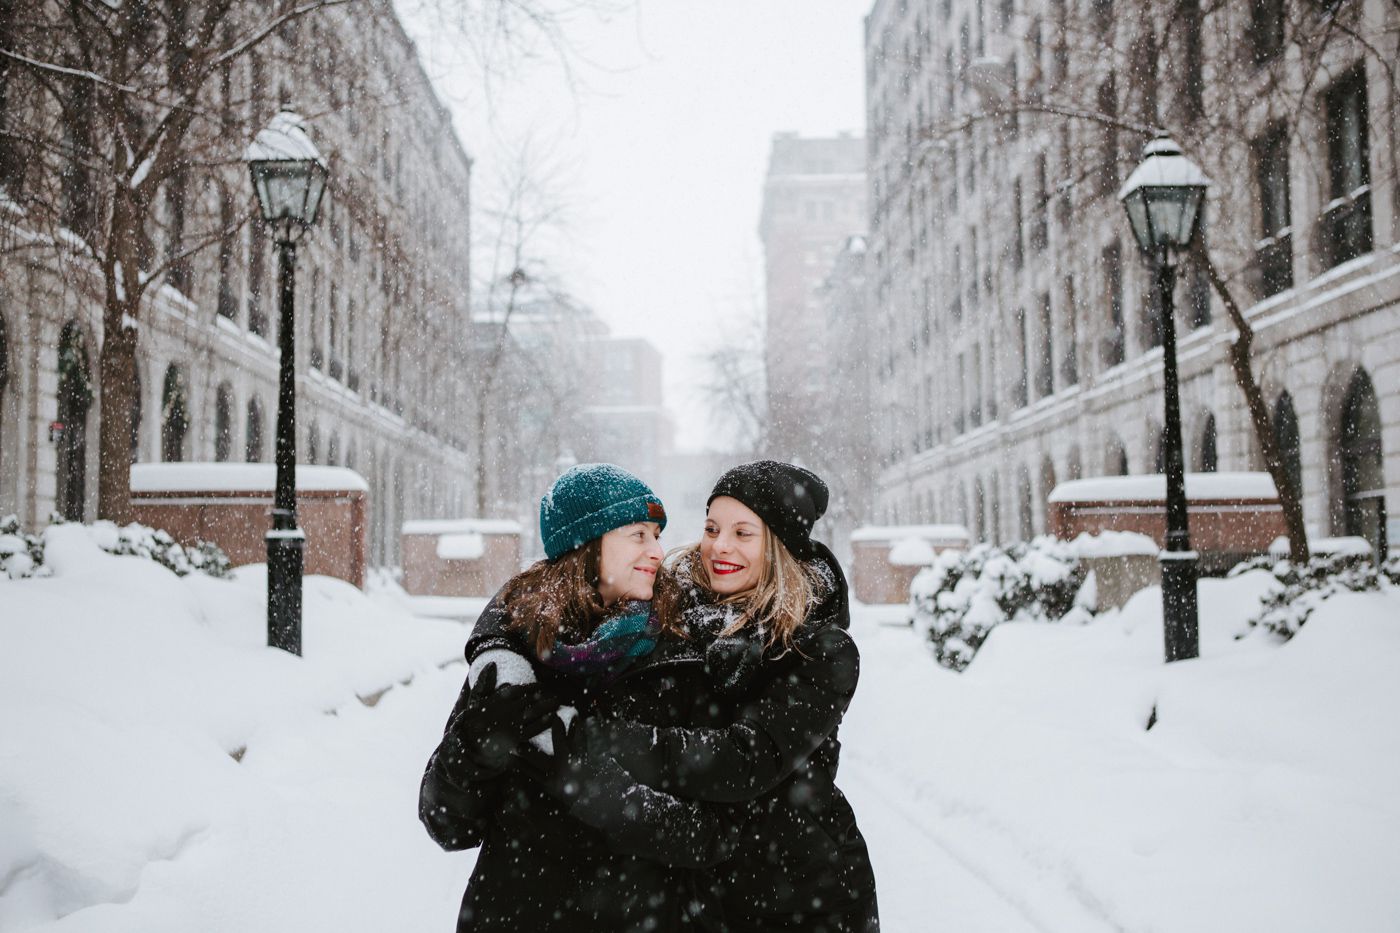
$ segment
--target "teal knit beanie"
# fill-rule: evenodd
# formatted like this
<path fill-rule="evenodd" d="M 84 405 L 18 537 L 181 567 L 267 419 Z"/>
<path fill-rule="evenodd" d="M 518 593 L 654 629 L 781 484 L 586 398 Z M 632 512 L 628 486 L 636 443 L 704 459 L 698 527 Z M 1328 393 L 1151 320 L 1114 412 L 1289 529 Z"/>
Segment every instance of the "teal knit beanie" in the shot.
<path fill-rule="evenodd" d="M 617 528 L 637 522 L 657 522 L 664 530 L 666 515 L 662 502 L 646 484 L 632 474 L 613 464 L 578 464 L 562 474 L 540 501 L 540 533 L 546 556 L 551 560 Z"/>

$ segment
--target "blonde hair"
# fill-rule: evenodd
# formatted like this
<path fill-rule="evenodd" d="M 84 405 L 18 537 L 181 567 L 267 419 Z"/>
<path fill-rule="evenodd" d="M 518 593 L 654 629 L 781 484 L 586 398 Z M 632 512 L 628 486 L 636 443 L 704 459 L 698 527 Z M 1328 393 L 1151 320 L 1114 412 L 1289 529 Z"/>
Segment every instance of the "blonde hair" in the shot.
<path fill-rule="evenodd" d="M 738 618 L 719 634 L 723 636 L 733 635 L 752 624 L 769 648 L 780 644 L 784 651 L 792 647 L 796 631 L 805 621 L 817 590 L 810 572 L 765 524 L 763 528 L 763 558 L 757 583 L 751 589 L 719 598 L 716 605 L 733 607 L 739 611 Z M 667 561 L 676 571 L 677 579 L 658 595 L 661 622 L 668 628 L 679 628 L 683 591 L 697 587 L 714 592 L 708 568 L 700 555 L 699 542 L 672 552 Z"/>

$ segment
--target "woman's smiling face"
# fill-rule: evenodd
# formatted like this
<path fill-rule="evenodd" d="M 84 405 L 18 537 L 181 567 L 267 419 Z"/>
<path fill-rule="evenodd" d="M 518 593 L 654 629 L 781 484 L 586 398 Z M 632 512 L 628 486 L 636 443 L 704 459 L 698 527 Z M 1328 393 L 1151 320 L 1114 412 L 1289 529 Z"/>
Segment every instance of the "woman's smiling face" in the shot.
<path fill-rule="evenodd" d="M 655 522 L 638 522 L 609 531 L 602 536 L 599 563 L 598 593 L 604 604 L 609 605 L 624 599 L 652 600 L 657 571 L 664 554 L 659 543 L 660 525 Z"/>
<path fill-rule="evenodd" d="M 745 592 L 757 586 L 764 557 L 764 522 L 750 509 L 733 497 L 719 496 L 710 503 L 700 547 L 700 551 L 713 591 L 724 596 Z"/>

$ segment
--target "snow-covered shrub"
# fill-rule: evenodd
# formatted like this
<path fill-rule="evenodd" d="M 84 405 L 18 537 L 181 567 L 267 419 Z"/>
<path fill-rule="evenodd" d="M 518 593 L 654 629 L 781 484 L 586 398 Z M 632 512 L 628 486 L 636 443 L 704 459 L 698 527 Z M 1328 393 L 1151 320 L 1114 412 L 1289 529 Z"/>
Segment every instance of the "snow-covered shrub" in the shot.
<path fill-rule="evenodd" d="M 1263 555 L 1237 565 L 1229 573 L 1229 577 L 1260 569 L 1270 572 L 1283 585 L 1263 598 L 1260 613 L 1249 622 L 1252 627 L 1261 627 L 1285 639 L 1292 638 L 1321 602 L 1340 592 L 1374 591 L 1386 587 L 1400 587 L 1400 556 L 1394 556 L 1378 567 L 1370 554 L 1344 551 L 1336 553 L 1314 554 L 1305 566 L 1268 555 Z"/>
<path fill-rule="evenodd" d="M 41 536 L 28 534 L 23 531 L 16 515 L 9 515 L 0 520 L 0 570 L 11 579 L 19 579 L 35 576 L 48 576 L 52 571 L 43 565 L 43 540 Z"/>
<path fill-rule="evenodd" d="M 100 549 L 110 554 L 138 556 L 155 561 L 181 577 L 196 571 L 218 578 L 228 577 L 232 571 L 228 556 L 214 543 L 199 541 L 188 547 L 182 546 L 165 531 L 134 523 L 121 528 L 111 521 L 98 521 L 86 527 L 88 533 Z M 27 534 L 22 531 L 17 517 L 9 516 L 0 521 L 0 568 L 12 579 L 50 575 L 52 570 L 44 564 L 44 539 L 42 535 Z M 50 524 L 65 524 L 61 517 L 53 515 Z"/>
<path fill-rule="evenodd" d="M 947 550 L 938 555 L 932 566 L 920 572 L 910 586 L 913 623 L 926 633 L 939 663 L 954 670 L 963 671 L 995 625 L 1008 621 L 1037 621 L 1086 620 L 1093 612 L 1092 600 L 1077 600 L 1087 573 L 1070 544 L 1042 535 L 1028 544 L 1020 543 L 1004 548 L 983 543 L 965 551 Z"/>

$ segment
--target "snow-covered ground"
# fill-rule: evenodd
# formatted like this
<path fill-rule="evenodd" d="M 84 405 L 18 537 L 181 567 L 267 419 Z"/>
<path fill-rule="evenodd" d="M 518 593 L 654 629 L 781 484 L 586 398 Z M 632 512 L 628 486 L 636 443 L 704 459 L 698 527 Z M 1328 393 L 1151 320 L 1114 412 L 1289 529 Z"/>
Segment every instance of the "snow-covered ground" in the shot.
<path fill-rule="evenodd" d="M 859 608 L 854 631 L 863 653 L 862 685 L 844 727 L 841 784 L 855 806 L 876 867 L 886 931 L 1400 930 L 1400 801 L 1400 733 L 1390 720 L 1400 701 L 1400 594 L 1344 594 L 1326 602 L 1287 645 L 1258 634 L 1235 640 L 1271 579 L 1253 574 L 1202 584 L 1202 659 L 1163 666 L 1159 597 L 1154 589 L 1085 626 L 1010 624 L 997 628 L 965 673 L 937 666 L 896 607 Z M 228 581 L 176 576 L 146 560 L 102 554 L 73 526 L 49 532 L 53 578 L 0 582 L 0 930 L 108 931 L 449 930 L 473 854 L 439 852 L 415 819 L 418 776 L 460 685 L 462 625 L 410 616 L 393 593 L 364 594 L 332 579 L 308 579 L 304 660 L 263 648 L 263 579 L 253 568 Z"/>

